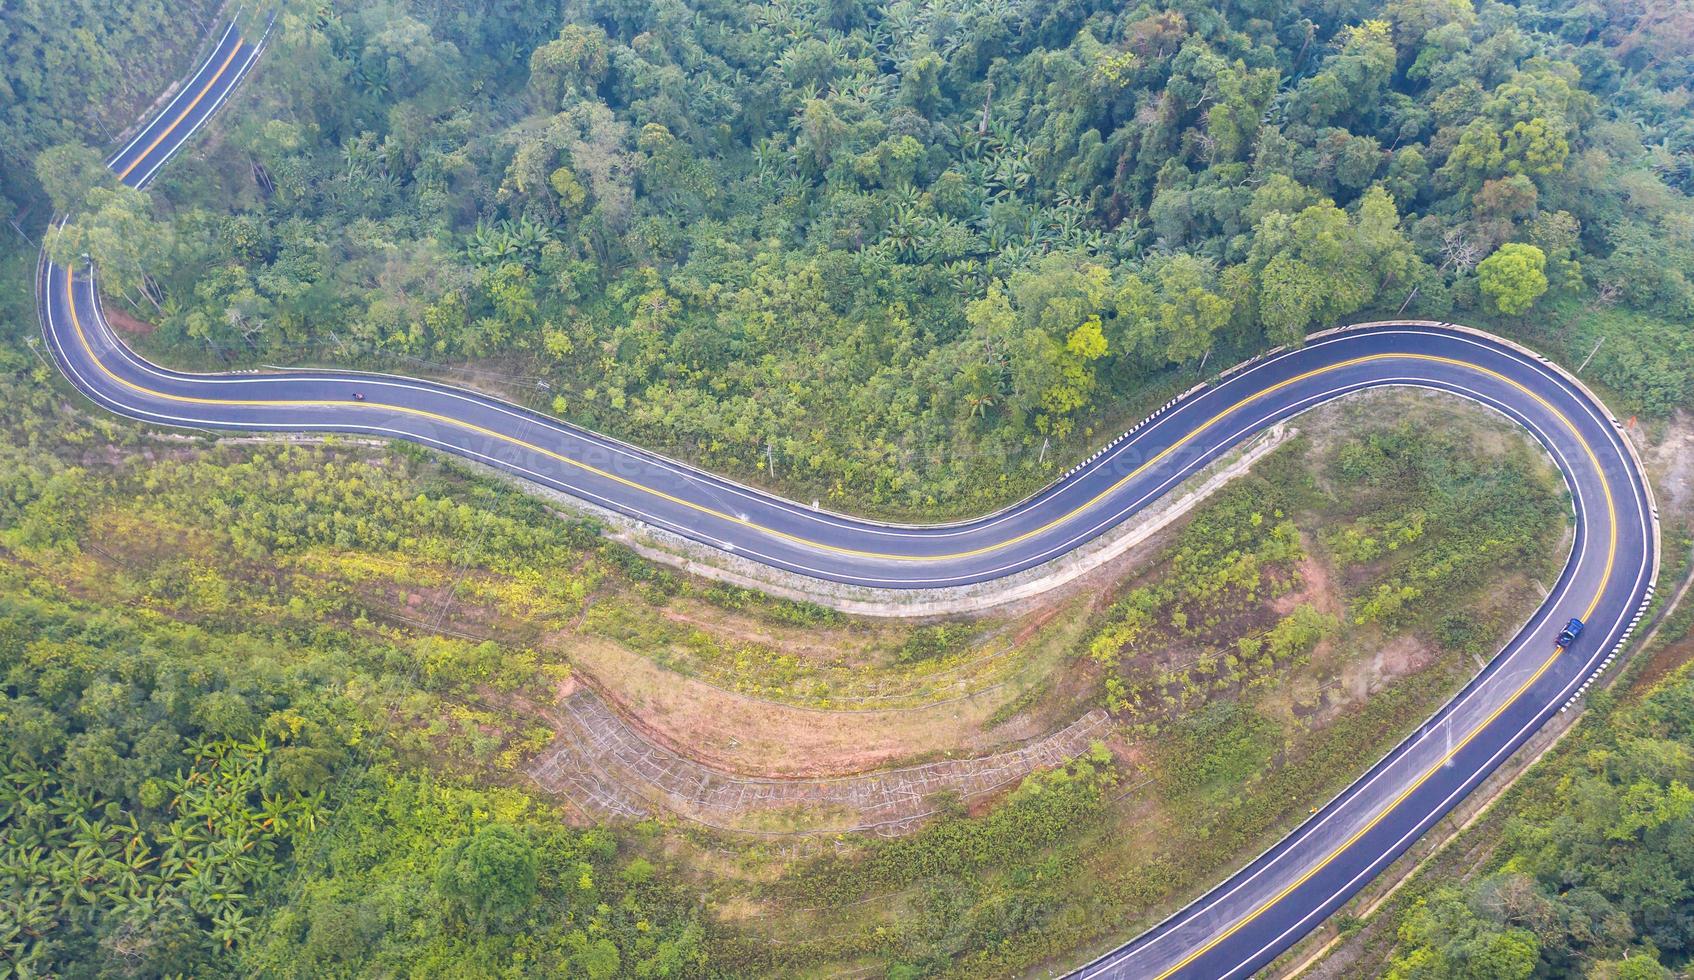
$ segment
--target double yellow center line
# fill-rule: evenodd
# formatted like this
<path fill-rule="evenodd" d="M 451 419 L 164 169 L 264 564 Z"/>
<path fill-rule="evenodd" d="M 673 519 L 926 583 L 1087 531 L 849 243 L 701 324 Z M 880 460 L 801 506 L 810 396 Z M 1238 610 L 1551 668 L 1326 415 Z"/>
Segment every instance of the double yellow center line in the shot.
<path fill-rule="evenodd" d="M 1613 571 L 1617 544 L 1617 515 L 1611 488 L 1595 452 L 1570 420 L 1541 396 L 1498 372 L 1458 359 L 1418 353 L 1372 354 L 1318 368 L 1269 386 L 1230 405 L 1078 507 L 1034 529 L 981 548 L 940 555 L 911 556 L 843 548 L 794 535 L 660 491 L 516 437 L 435 412 L 392 404 L 312 400 L 248 400 L 207 398 L 179 395 L 148 388 L 112 372 L 93 350 L 82 326 L 75 301 L 74 276 L 66 269 L 66 299 L 75 332 L 90 360 L 107 378 L 148 397 L 172 402 L 221 406 L 299 408 L 322 407 L 379 409 L 434 421 L 501 441 L 707 516 L 820 551 L 870 559 L 919 562 L 956 561 L 1003 549 L 1043 534 L 1089 510 L 1238 409 L 1305 380 L 1356 365 L 1384 359 L 1420 360 L 1465 368 L 1507 384 L 1546 409 L 1570 430 L 1600 476 L 1610 520 L 1608 549 L 1601 584 L 1583 616 L 1591 616 L 1599 604 Z M 1415 781 L 1406 787 L 1380 812 L 1323 859 L 1227 929 L 1157 976 L 1165 980 L 1242 929 L 1320 872 L 1384 820 L 1397 807 L 1478 736 L 1548 670 L 1558 657 L 1557 649 L 1520 687 Z M 117 175 L 126 179 L 195 109 L 221 78 L 243 46 L 238 40 L 208 82 L 160 134 Z"/>
<path fill-rule="evenodd" d="M 1010 547 L 1045 533 L 1091 509 L 1240 408 L 1283 389 L 1319 375 L 1370 362 L 1387 359 L 1412 359 L 1465 367 L 1506 382 L 1540 404 L 1576 433 L 1574 425 L 1545 399 L 1495 371 L 1455 359 L 1425 354 L 1372 354 L 1344 361 L 1294 376 L 1240 400 L 1221 411 L 1077 507 L 1033 529 L 989 545 L 945 554 L 915 556 L 840 547 L 764 526 L 757 522 L 661 491 L 514 436 L 453 417 L 413 407 L 376 402 L 309 400 L 246 400 L 209 398 L 180 395 L 148 388 L 112 372 L 92 350 L 78 315 L 72 276 L 66 273 L 66 300 L 78 338 L 93 363 L 111 380 L 150 398 L 182 403 L 242 407 L 328 407 L 390 411 L 453 426 L 542 455 L 571 467 L 712 518 L 760 532 L 811 549 L 859 558 L 912 562 L 943 562 L 973 557 Z M 1601 468 L 1592 448 L 1576 434 L 1598 472 Z M 1608 507 L 1612 506 L 1609 485 L 1606 491 Z"/>
<path fill-rule="evenodd" d="M 165 140 L 197 106 L 212 89 L 232 62 L 234 58 L 242 49 L 242 43 L 238 40 L 212 77 L 194 98 L 159 135 L 118 174 L 119 179 L 123 180 Z"/>
<path fill-rule="evenodd" d="M 371 409 L 399 413 L 449 425 L 519 447 L 602 478 L 711 517 L 821 551 L 874 559 L 920 562 L 957 560 L 1001 549 L 1046 532 L 1088 510 L 1240 408 L 1310 378 L 1365 363 L 1388 359 L 1418 360 L 1461 367 L 1501 381 L 1537 403 L 1569 429 L 1600 476 L 1610 522 L 1607 552 L 1601 583 L 1583 615 L 1587 619 L 1597 607 L 1614 570 L 1617 545 L 1617 517 L 1614 497 L 1595 451 L 1568 417 L 1539 395 L 1518 382 L 1486 367 L 1452 358 L 1418 353 L 1371 354 L 1308 371 L 1267 387 L 1230 405 L 1081 505 L 1035 529 L 1017 535 L 996 544 L 945 555 L 910 556 L 842 548 L 762 526 L 753 521 L 660 491 L 514 436 L 431 411 L 393 404 L 315 400 L 266 400 L 203 398 L 153 390 L 114 373 L 93 351 L 80 320 L 75 299 L 74 277 L 66 270 L 66 301 L 78 339 L 89 358 L 107 378 L 143 395 L 171 402 L 239 407 Z M 1237 922 L 1157 976 L 1165 980 L 1239 931 L 1323 870 L 1382 821 L 1493 722 L 1551 667 L 1559 653 L 1558 649 L 1503 702 L 1374 817 L 1321 860 Z"/>
<path fill-rule="evenodd" d="M 1382 822 L 1523 696 L 1556 662 L 1563 649 L 1556 646 L 1552 652 L 1528 678 L 1425 771 L 1403 789 L 1373 817 L 1315 864 L 1233 924 L 1157 975 L 1154 980 L 1166 980 L 1250 924 L 1330 865 Z M 1580 443 L 1600 477 L 1610 522 L 1607 555 L 1601 581 L 1582 618 L 1589 619 L 1601 600 L 1614 569 L 1617 541 L 1617 513 L 1609 482 L 1591 446 L 1564 414 L 1517 382 L 1502 378 L 1543 405 L 1565 424 Z M 1495 372 L 1476 366 L 1476 370 L 1499 377 Z M 1427 355 L 1401 355 L 1419 357 Z"/>

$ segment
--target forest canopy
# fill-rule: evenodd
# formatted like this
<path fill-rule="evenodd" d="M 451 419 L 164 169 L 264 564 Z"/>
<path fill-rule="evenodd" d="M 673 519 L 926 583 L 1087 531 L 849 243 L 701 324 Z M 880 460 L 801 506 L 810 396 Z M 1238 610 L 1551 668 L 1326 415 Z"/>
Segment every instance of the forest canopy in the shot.
<path fill-rule="evenodd" d="M 211 458 L 72 401 L 37 350 L 27 281 L 38 250 L 98 261 L 112 315 L 149 356 L 188 367 L 326 363 L 468 378 L 588 426 L 837 507 L 933 518 L 996 506 L 1046 481 L 1171 394 L 1246 357 L 1340 322 L 1395 316 L 1462 320 L 1502 332 L 1584 371 L 1618 410 L 1661 418 L 1694 403 L 1694 0 L 894 0 L 281 0 L 241 15 L 249 37 L 276 11 L 267 53 L 230 103 L 147 191 L 118 187 L 102 163 L 124 132 L 198 63 L 228 8 L 211 0 L 0 0 L 0 455 L 0 971 L 185 975 L 517 974 L 687 976 L 868 946 L 900 977 L 1065 954 L 1041 898 L 1103 863 L 1087 834 L 1118 774 L 1097 752 L 1030 780 L 980 817 L 961 811 L 855 862 L 833 858 L 771 887 L 884 908 L 889 885 L 923 888 L 909 947 L 817 929 L 790 949 L 729 934 L 644 828 L 566 827 L 555 807 L 486 774 L 551 737 L 475 707 L 486 692 L 545 697 L 561 680 L 512 650 L 376 625 L 334 588 L 289 593 L 269 568 L 304 549 L 527 572 L 553 608 L 581 602 L 608 578 L 662 596 L 679 582 L 521 496 L 425 479 L 416 449 L 349 466 L 335 451 L 292 447 Z M 1643 702 L 1605 715 L 1506 834 L 1487 876 L 1425 895 L 1403 915 L 1392 976 L 1659 976 L 1694 959 L 1694 681 L 1683 671 Z M 1165 636 L 1202 628 L 1151 586 L 1107 610 L 1087 644 L 1112 710 L 1176 730 L 1166 782 L 1204 802 L 1274 756 L 1273 733 L 1240 706 L 1170 719 L 1207 677 L 1221 691 L 1299 660 L 1341 621 L 1303 605 L 1222 660 L 1140 684 L 1122 653 L 1156 608 Z M 1315 539 L 1354 566 L 1388 568 L 1397 585 L 1344 611 L 1355 626 L 1406 617 L 1406 596 L 1464 589 L 1479 554 L 1380 544 L 1389 530 L 1354 520 Z M 1167 589 L 1298 557 L 1298 529 L 1241 488 L 1194 531 Z M 1500 555 L 1532 555 L 1547 513 L 1501 471 L 1415 515 L 1415 531 L 1483 527 Z M 1408 435 L 1376 438 L 1328 478 L 1357 492 L 1375 478 L 1421 493 L 1451 486 L 1456 472 Z M 121 502 L 147 552 L 136 569 L 101 548 Z M 1482 644 L 1478 623 L 1456 612 L 1437 621 L 1443 645 Z M 920 670 L 951 642 L 939 626 L 901 650 Z M 1092 901 L 1078 917 L 1093 937 L 1108 919 Z M 828 614 L 795 604 L 788 613 L 813 626 Z M 913 879 L 942 868 L 959 890 Z"/>
<path fill-rule="evenodd" d="M 883 511 L 972 510 L 1034 486 L 1139 410 L 1202 373 L 1338 322 L 1389 315 L 1471 319 L 1574 358 L 1605 334 L 1593 371 L 1636 411 L 1663 412 L 1691 398 L 1694 130 L 1687 109 L 1694 7 L 1676 4 L 1411 0 L 1283 3 L 783 2 L 750 5 L 713 0 L 469 3 L 285 3 L 266 60 L 193 162 L 173 166 L 149 196 L 100 191 L 75 140 L 101 145 L 110 81 L 43 82 L 55 66 L 38 55 L 53 18 L 21 13 L 7 36 L 8 194 L 38 227 L 54 207 L 80 213 L 54 249 L 104 261 L 110 288 L 159 329 L 148 341 L 162 357 L 218 361 L 493 362 L 539 391 L 538 406 L 723 470 L 775 479 L 794 490 Z M 79 8 L 95 46 L 156 49 L 156 13 L 126 21 Z M 28 157 L 38 179 L 13 174 Z"/>

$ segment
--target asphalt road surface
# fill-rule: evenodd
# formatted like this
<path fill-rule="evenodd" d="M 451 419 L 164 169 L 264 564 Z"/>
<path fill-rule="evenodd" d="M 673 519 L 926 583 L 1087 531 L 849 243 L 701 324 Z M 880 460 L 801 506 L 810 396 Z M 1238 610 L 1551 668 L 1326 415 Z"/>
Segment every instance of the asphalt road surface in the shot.
<path fill-rule="evenodd" d="M 1536 729 L 1577 697 L 1632 631 L 1651 595 L 1658 545 L 1656 514 L 1638 461 L 1613 418 L 1591 393 L 1544 359 L 1499 339 L 1456 326 L 1421 323 L 1380 324 L 1317 335 L 1302 347 L 1254 360 L 1162 410 L 1064 478 L 1012 508 L 949 525 L 898 526 L 830 513 L 753 489 L 482 394 L 408 377 L 329 371 L 205 375 L 166 370 L 137 356 L 115 335 L 102 314 L 94 269 L 62 267 L 43 256 L 35 284 L 45 340 L 68 381 L 100 407 L 146 423 L 216 430 L 340 432 L 402 439 L 472 459 L 716 548 L 796 573 L 839 583 L 900 589 L 958 586 L 996 579 L 1060 557 L 1130 516 L 1264 428 L 1350 392 L 1394 384 L 1451 392 L 1493 409 L 1525 427 L 1554 459 L 1568 486 L 1577 529 L 1569 563 L 1520 634 L 1436 716 L 1288 837 L 1172 918 L 1077 971 L 1078 977 L 1244 977 L 1265 964 L 1323 920 L 1468 793 Z M 141 187 L 221 107 L 264 46 L 244 41 L 232 27 L 177 96 L 109 164 L 124 182 Z M 1589 625 L 1572 650 L 1558 651 L 1552 638 L 1573 615 Z"/>

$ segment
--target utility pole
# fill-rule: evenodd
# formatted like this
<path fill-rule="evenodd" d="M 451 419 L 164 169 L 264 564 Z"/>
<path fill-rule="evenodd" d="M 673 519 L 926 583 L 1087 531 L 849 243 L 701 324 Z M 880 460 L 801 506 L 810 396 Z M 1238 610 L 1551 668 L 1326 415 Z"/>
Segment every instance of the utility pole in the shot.
<path fill-rule="evenodd" d="M 1406 309 L 1419 292 L 1421 285 L 1413 287 L 1397 312 L 1397 316 L 1402 315 Z"/>
<path fill-rule="evenodd" d="M 1578 368 L 1576 373 L 1579 374 L 1584 370 L 1600 348 L 1606 338 L 1604 335 L 1596 342 L 1594 347 Z"/>
<path fill-rule="evenodd" d="M 767 439 L 766 453 L 767 459 L 767 474 L 770 479 L 775 479 L 774 465 L 773 448 L 771 440 Z"/>
<path fill-rule="evenodd" d="M 1044 465 L 1045 455 L 1048 449 L 1050 440 L 1048 437 L 1044 437 L 1043 445 L 1040 454 L 1038 465 Z"/>

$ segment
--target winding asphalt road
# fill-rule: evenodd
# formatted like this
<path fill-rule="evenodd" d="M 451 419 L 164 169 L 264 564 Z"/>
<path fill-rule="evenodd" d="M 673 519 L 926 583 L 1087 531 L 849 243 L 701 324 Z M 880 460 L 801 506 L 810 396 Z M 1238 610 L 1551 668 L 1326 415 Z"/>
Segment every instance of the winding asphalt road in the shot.
<path fill-rule="evenodd" d="M 770 495 L 476 392 L 404 377 L 333 371 L 205 375 L 168 370 L 140 358 L 119 339 L 103 317 L 94 270 L 67 268 L 42 257 L 36 283 L 44 339 L 67 379 L 96 405 L 153 424 L 219 430 L 343 432 L 403 439 L 474 460 L 711 546 L 807 576 L 860 586 L 919 589 L 980 583 L 1043 564 L 1111 528 L 1265 427 L 1350 392 L 1391 384 L 1445 391 L 1473 400 L 1521 424 L 1553 457 L 1569 488 L 1577 529 L 1570 559 L 1545 601 L 1506 648 L 1445 707 L 1359 780 L 1280 843 L 1170 919 L 1076 972 L 1080 977 L 1243 977 L 1267 963 L 1326 917 L 1445 813 L 1551 716 L 1574 701 L 1626 640 L 1652 595 L 1658 552 L 1657 516 L 1639 462 L 1616 423 L 1592 393 L 1541 357 L 1503 340 L 1450 324 L 1378 323 L 1316 335 L 1301 347 L 1256 359 L 1170 405 L 1045 490 L 1004 511 L 950 525 L 898 526 L 833 514 Z M 122 181 L 142 187 L 222 104 L 262 51 L 231 28 L 177 97 L 109 162 Z M 1558 626 L 1575 615 L 1589 628 L 1569 652 L 1553 647 Z"/>

